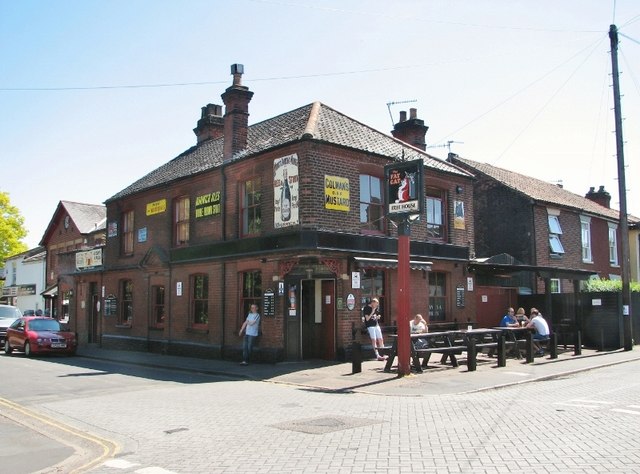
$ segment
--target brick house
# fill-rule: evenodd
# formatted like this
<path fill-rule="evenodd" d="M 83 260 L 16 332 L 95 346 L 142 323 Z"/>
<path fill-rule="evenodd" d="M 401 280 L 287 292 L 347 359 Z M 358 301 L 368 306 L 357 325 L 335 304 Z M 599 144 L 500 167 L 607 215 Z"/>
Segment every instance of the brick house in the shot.
<path fill-rule="evenodd" d="M 93 288 L 95 293 L 101 284 L 101 273 L 103 250 L 105 242 L 106 206 L 66 201 L 60 201 L 39 243 L 46 249 L 45 289 L 42 294 L 45 298 L 45 305 L 50 315 L 64 323 L 68 323 L 77 332 L 80 343 L 97 342 L 99 320 L 96 308 L 97 299 L 87 301 L 87 287 Z"/>
<path fill-rule="evenodd" d="M 258 303 L 262 317 L 259 356 L 262 360 L 337 359 L 347 357 L 353 337 L 360 337 L 361 308 L 367 298 L 379 297 L 386 325 L 394 325 L 397 302 L 397 229 L 385 216 L 382 180 L 385 164 L 421 159 L 424 163 L 424 200 L 427 212 L 411 226 L 410 312 L 420 312 L 434 321 L 466 321 L 475 319 L 473 283 L 466 266 L 473 243 L 472 175 L 457 166 L 424 153 L 426 127 L 413 109 L 409 118 L 403 113 L 391 136 L 383 134 L 317 101 L 253 125 L 248 125 L 249 103 L 254 93 L 242 84 L 242 65 L 233 65 L 233 84 L 221 95 L 225 107 L 208 103 L 195 127 L 197 144 L 106 200 L 107 234 L 102 295 L 84 285 L 85 296 L 102 300 L 102 343 L 104 347 L 237 359 L 242 340 L 237 334 L 251 303 Z"/>
<path fill-rule="evenodd" d="M 488 270 L 483 278 L 478 275 L 480 285 L 494 288 L 498 295 L 493 295 L 497 306 L 491 305 L 485 313 L 499 314 L 507 306 L 516 304 L 518 294 L 572 293 L 579 291 L 580 281 L 595 276 L 608 279 L 620 279 L 619 211 L 610 208 L 610 194 L 601 186 L 597 191 L 592 187 L 585 196 L 576 195 L 557 185 L 484 163 L 475 162 L 450 153 L 449 161 L 473 173 L 476 178 L 474 186 L 474 213 L 476 237 L 475 242 L 476 260 L 469 266 L 478 273 Z M 492 292 L 487 288 L 483 292 Z"/>

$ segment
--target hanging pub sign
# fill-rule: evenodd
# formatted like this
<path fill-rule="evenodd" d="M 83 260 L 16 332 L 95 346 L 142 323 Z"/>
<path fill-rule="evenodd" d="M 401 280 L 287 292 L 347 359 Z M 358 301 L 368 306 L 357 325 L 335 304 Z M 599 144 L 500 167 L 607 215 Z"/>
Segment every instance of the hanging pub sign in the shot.
<path fill-rule="evenodd" d="M 403 220 L 410 216 L 419 216 L 423 211 L 423 159 L 406 162 L 395 162 L 385 166 L 384 170 L 385 174 L 385 197 L 386 201 L 387 215 L 390 219 L 397 220 Z"/>

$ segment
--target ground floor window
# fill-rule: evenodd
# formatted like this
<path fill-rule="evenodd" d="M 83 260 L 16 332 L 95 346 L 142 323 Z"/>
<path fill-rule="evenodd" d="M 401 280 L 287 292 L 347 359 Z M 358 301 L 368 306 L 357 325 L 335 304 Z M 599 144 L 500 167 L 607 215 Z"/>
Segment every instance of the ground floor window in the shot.
<path fill-rule="evenodd" d="M 125 325 L 131 325 L 133 318 L 133 280 L 122 280 L 121 283 L 121 298 L 120 319 L 119 323 Z"/>
<path fill-rule="evenodd" d="M 193 326 L 195 328 L 208 325 L 209 314 L 208 313 L 208 275 L 200 274 L 197 275 L 193 275 L 191 279 L 192 286 L 191 297 L 191 310 Z"/>
<path fill-rule="evenodd" d="M 442 321 L 446 321 L 446 316 L 447 303 L 446 298 L 447 297 L 446 290 L 446 274 L 441 272 L 429 272 L 429 322 Z"/>
<path fill-rule="evenodd" d="M 152 298 L 153 324 L 157 327 L 163 327 L 165 318 L 165 287 L 163 286 L 157 285 L 152 287 Z"/>
<path fill-rule="evenodd" d="M 379 311 L 384 321 L 385 311 L 385 296 L 384 292 L 385 284 L 385 271 L 378 269 L 364 269 L 362 272 L 361 282 L 362 296 L 361 306 L 363 307 L 370 302 L 373 298 L 377 298 L 379 301 Z"/>
<path fill-rule="evenodd" d="M 258 312 L 262 315 L 262 309 L 260 305 L 262 294 L 262 279 L 260 271 L 251 271 L 242 273 L 242 289 L 243 287 L 241 303 L 242 312 L 238 324 L 238 328 L 243 324 L 244 319 L 249 312 L 251 304 L 256 304 L 259 308 Z"/>

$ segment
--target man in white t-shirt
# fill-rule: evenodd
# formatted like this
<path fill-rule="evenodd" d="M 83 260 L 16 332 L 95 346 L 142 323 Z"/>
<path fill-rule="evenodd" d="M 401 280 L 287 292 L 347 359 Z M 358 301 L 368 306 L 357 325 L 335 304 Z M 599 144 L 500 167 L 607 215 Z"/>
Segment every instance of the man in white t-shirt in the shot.
<path fill-rule="evenodd" d="M 533 336 L 533 341 L 536 351 L 536 355 L 544 355 L 544 351 L 541 346 L 539 341 L 549 339 L 550 332 L 548 324 L 544 318 L 536 308 L 531 308 L 531 313 L 530 311 L 531 320 L 526 326 L 530 328 L 534 328 L 536 332 Z"/>

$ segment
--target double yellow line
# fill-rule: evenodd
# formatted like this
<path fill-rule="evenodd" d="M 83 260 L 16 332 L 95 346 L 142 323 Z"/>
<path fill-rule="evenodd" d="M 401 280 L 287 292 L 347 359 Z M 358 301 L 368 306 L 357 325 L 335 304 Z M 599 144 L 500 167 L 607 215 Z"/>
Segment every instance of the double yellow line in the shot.
<path fill-rule="evenodd" d="M 56 437 L 50 432 L 43 429 L 44 426 L 51 427 L 92 444 L 96 446 L 96 450 L 102 454 L 67 472 L 71 474 L 79 474 L 85 472 L 112 457 L 119 451 L 119 447 L 117 443 L 111 441 L 79 430 L 24 407 L 9 400 L 0 397 L 0 408 L 3 407 L 7 409 L 2 411 L 1 415 L 25 427 L 36 431 L 43 435 L 53 439 L 73 448 L 78 453 L 78 445 L 61 436 Z M 24 416 L 16 416 L 19 414 Z"/>

